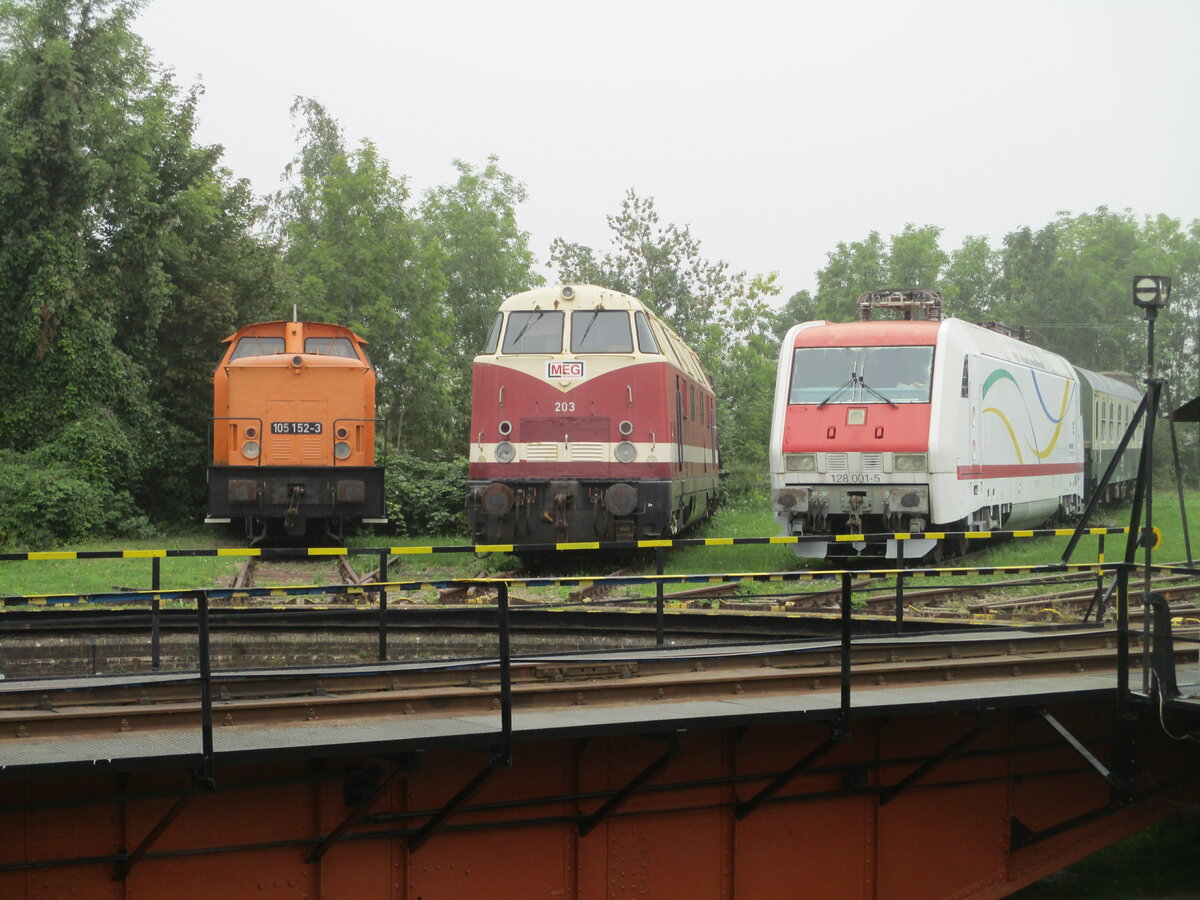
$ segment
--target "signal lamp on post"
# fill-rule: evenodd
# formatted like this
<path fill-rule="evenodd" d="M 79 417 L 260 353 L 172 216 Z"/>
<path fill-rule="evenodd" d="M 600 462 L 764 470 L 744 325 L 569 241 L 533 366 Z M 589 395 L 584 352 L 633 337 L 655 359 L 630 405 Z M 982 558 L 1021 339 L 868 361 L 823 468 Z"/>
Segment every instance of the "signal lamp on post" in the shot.
<path fill-rule="evenodd" d="M 1155 275 L 1140 275 L 1133 278 L 1133 301 L 1136 306 L 1146 309 L 1148 318 L 1153 318 L 1157 310 L 1164 308 L 1168 305 L 1171 286 L 1171 277 Z"/>

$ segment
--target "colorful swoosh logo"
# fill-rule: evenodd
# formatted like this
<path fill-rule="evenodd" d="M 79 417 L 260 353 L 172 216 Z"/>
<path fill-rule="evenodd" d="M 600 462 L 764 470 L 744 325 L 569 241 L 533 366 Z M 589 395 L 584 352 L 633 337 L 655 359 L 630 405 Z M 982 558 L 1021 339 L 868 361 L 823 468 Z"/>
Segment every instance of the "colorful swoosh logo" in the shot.
<path fill-rule="evenodd" d="M 1031 372 L 1034 386 L 1040 407 L 1048 420 L 1056 426 L 1050 441 L 1044 450 L 1039 450 L 1036 444 L 1026 441 L 1029 448 L 1039 460 L 1044 460 L 1052 453 L 1061 436 L 1061 432 L 1073 385 L 1071 381 L 1064 379 L 1063 391 L 1060 409 L 1057 418 L 1047 407 L 1038 384 L 1036 374 Z M 1011 381 L 1017 390 L 1028 419 L 1029 409 L 1021 386 L 1010 371 L 1003 369 L 997 369 L 988 376 L 983 385 L 982 396 L 986 397 L 987 393 L 996 383 L 1006 380 Z M 1023 462 L 1023 456 L 1018 438 L 1011 423 L 1005 414 L 996 407 L 987 407 L 982 412 L 995 414 L 1006 428 L 1017 455 L 1018 462 Z M 1030 419 L 1030 432 L 1036 439 L 1036 432 Z"/>

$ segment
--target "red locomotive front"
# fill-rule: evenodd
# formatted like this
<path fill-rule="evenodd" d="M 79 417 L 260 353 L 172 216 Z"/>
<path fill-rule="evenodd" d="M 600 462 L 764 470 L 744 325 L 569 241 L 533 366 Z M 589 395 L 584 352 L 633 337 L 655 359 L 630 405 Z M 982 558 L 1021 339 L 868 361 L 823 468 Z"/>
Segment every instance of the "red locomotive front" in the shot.
<path fill-rule="evenodd" d="M 667 326 L 635 298 L 591 285 L 559 285 L 518 294 L 503 303 L 483 353 L 475 358 L 467 514 L 475 542 L 553 543 L 633 539 L 678 533 L 710 512 L 717 500 L 718 480 L 714 392 L 695 355 Z"/>

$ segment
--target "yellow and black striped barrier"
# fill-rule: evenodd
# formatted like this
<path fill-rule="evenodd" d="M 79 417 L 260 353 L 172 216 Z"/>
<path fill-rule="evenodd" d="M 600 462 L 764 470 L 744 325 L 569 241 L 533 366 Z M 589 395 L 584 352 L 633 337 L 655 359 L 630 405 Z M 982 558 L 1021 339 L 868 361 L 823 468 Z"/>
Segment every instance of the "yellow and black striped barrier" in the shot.
<path fill-rule="evenodd" d="M 500 584 L 534 587 L 655 586 L 754 583 L 781 583 L 840 579 L 846 573 L 856 580 L 864 580 L 875 576 L 892 577 L 903 575 L 906 579 L 998 575 L 1028 575 L 1076 572 L 1112 573 L 1122 568 L 1123 563 L 1093 563 L 967 567 L 944 567 L 808 570 L 792 572 L 710 574 L 678 574 L 621 576 L 482 578 L 373 582 L 357 585 L 298 585 L 242 588 L 213 588 L 110 592 L 106 593 L 21 595 L 0 597 L 0 607 L 53 607 L 74 604 L 150 604 L 154 601 L 186 601 L 203 592 L 211 600 L 235 600 L 322 595 L 367 596 L 384 589 L 390 593 L 462 587 L 494 587 Z M 1150 572 L 1200 575 L 1200 568 L 1175 565 L 1150 566 Z M 1145 570 L 1141 565 L 1129 566 L 1131 576 Z"/>
<path fill-rule="evenodd" d="M 692 547 L 716 547 L 750 545 L 787 545 L 810 541 L 840 543 L 923 540 L 941 540 L 957 537 L 973 540 L 1011 537 L 1017 539 L 1074 535 L 1072 528 L 1014 530 L 897 532 L 851 534 L 753 537 L 650 539 L 641 540 L 511 544 L 484 544 L 401 546 L 368 548 L 328 547 L 83 550 L 32 551 L 0 553 L 0 561 L 185 558 L 190 557 L 269 557 L 275 559 L 387 554 L 392 556 L 452 553 L 525 553 L 629 550 Z M 1090 527 L 1082 533 L 1089 535 L 1127 534 L 1128 527 Z"/>

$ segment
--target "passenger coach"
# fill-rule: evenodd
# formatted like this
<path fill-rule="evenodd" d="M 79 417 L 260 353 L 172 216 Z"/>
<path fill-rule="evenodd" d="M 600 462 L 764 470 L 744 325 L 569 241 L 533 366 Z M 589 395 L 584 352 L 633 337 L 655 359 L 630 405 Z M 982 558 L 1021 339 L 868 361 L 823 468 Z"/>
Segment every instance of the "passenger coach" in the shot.
<path fill-rule="evenodd" d="M 553 543 L 659 537 L 679 533 L 711 512 L 717 500 L 719 486 L 715 396 L 694 352 L 637 298 L 593 285 L 558 285 L 517 294 L 503 302 L 483 353 L 474 360 L 467 516 L 475 542 Z"/>

